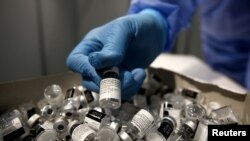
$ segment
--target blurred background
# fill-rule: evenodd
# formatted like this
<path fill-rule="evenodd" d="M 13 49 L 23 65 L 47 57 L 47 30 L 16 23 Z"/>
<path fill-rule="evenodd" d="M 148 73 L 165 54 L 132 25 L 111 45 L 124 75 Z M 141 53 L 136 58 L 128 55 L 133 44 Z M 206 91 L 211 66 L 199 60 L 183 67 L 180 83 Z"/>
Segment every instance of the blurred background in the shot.
<path fill-rule="evenodd" d="M 107 0 L 103 1 L 99 0 L 1 0 L 0 5 L 0 83 L 33 78 L 48 75 L 62 73 L 68 71 L 68 69 L 65 63 L 69 53 L 88 31 L 95 27 L 99 26 L 113 19 L 126 14 L 131 0 L 124 0 L 120 1 L 114 0 Z M 198 10 L 193 18 L 192 26 L 188 29 L 182 32 L 176 41 L 175 46 L 172 53 L 185 54 L 192 54 L 202 59 L 199 30 L 199 13 Z"/>

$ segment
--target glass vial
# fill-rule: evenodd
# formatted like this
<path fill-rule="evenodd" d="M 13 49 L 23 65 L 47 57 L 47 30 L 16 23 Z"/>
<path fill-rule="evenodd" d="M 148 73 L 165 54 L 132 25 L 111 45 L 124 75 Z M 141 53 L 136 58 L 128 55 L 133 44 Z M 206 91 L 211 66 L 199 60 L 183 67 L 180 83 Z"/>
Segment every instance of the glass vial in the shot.
<path fill-rule="evenodd" d="M 186 118 L 190 119 L 191 120 L 201 120 L 205 115 L 206 117 L 206 111 L 205 109 L 201 104 L 197 103 L 192 103 L 194 104 L 190 104 L 186 106 L 185 110 L 185 114 Z"/>
<path fill-rule="evenodd" d="M 106 118 L 106 114 L 104 112 L 96 110 L 97 109 L 93 109 L 89 110 L 89 111 L 85 117 L 84 122 L 87 125 L 93 129 L 97 131 L 97 129 L 98 131 L 102 123 L 105 119 Z"/>
<path fill-rule="evenodd" d="M 44 95 L 47 100 L 49 104 L 59 106 L 62 104 L 64 96 L 62 90 L 60 86 L 56 84 L 52 84 L 54 85 L 51 85 L 45 88 L 44 93 Z"/>
<path fill-rule="evenodd" d="M 25 134 L 25 128 L 24 124 L 22 120 L 21 112 L 15 109 L 15 110 L 8 112 L 7 112 L 0 116 L 0 130 L 2 130 L 2 134 L 3 138 L 4 141 L 12 141 L 16 139 L 17 139 L 24 134 Z"/>
<path fill-rule="evenodd" d="M 41 111 L 41 115 L 45 118 L 49 120 L 53 120 L 56 115 L 58 111 L 58 110 L 55 106 L 49 105 L 44 105 L 46 106 L 42 107 L 40 111 Z"/>
<path fill-rule="evenodd" d="M 81 124 L 77 121 L 76 120 L 71 122 L 70 121 L 68 129 L 69 135 L 71 135 L 73 141 L 95 141 L 96 136 L 96 132 L 92 129 L 86 125 L 85 124 Z"/>
<path fill-rule="evenodd" d="M 155 118 L 153 114 L 149 111 L 144 109 L 142 109 L 136 113 L 133 117 L 129 123 L 128 121 L 128 133 L 130 133 L 133 137 L 134 138 L 140 139 L 144 137 L 144 136 L 153 126 L 155 122 Z"/>
<path fill-rule="evenodd" d="M 166 101 L 162 103 L 159 111 L 159 118 L 163 119 L 166 116 L 170 116 L 174 118 L 176 122 L 176 126 L 175 129 L 178 130 L 179 130 L 181 123 L 182 118 L 183 120 L 182 109 L 173 108 L 173 105 L 168 103 L 167 101 Z"/>
<path fill-rule="evenodd" d="M 216 120 L 219 120 L 217 121 L 221 124 L 239 124 L 239 120 L 238 115 L 237 115 L 233 112 L 232 107 L 231 105 L 228 105 L 212 111 L 209 116 L 210 117 Z"/>
<path fill-rule="evenodd" d="M 167 140 L 174 130 L 176 126 L 176 122 L 174 118 L 170 116 L 165 116 L 162 121 L 161 120 L 160 126 L 153 130 L 149 132 L 146 136 L 146 141 L 167 141 Z"/>
<path fill-rule="evenodd" d="M 175 141 L 178 140 L 178 141 L 181 140 L 179 141 L 185 140 L 183 141 L 187 140 L 191 140 L 194 136 L 196 131 L 197 126 L 197 122 L 192 120 L 185 120 L 182 124 L 180 129 L 177 133 L 176 135 L 175 133 L 173 137 L 171 137 L 171 140 Z"/>
<path fill-rule="evenodd" d="M 109 120 L 107 121 L 102 123 L 102 124 L 99 131 L 98 130 L 97 136 L 97 140 L 104 141 L 119 141 L 119 137 L 117 133 L 118 131 L 121 127 L 121 122 L 118 120 Z"/>
<path fill-rule="evenodd" d="M 59 139 L 57 135 L 56 131 L 49 129 L 50 130 L 45 130 L 40 133 L 36 138 L 35 141 L 59 141 Z"/>
<path fill-rule="evenodd" d="M 177 90 L 177 94 L 180 94 L 186 98 L 187 98 L 202 104 L 205 102 L 205 98 L 204 94 L 202 94 L 199 90 L 188 88 L 180 88 L 178 89 Z"/>
<path fill-rule="evenodd" d="M 118 134 L 120 138 L 121 141 L 133 141 L 133 140 L 130 135 L 126 132 L 122 130 L 120 130 L 120 132 Z"/>
<path fill-rule="evenodd" d="M 66 131 L 68 123 L 68 120 L 63 116 L 59 116 L 61 117 L 56 118 L 53 125 L 54 130 L 58 132 L 58 133 L 62 133 Z"/>
<path fill-rule="evenodd" d="M 68 118 L 73 118 L 76 114 L 77 110 L 79 109 L 80 105 L 79 101 L 76 101 L 76 100 L 72 98 L 69 98 L 65 100 L 62 107 L 61 112 L 62 115 Z"/>
<path fill-rule="evenodd" d="M 100 92 L 99 103 L 102 108 L 118 109 L 121 105 L 121 83 L 119 79 L 119 70 L 117 67 L 113 67 L 109 69 L 104 71 L 103 74 L 103 78 L 100 83 Z"/>

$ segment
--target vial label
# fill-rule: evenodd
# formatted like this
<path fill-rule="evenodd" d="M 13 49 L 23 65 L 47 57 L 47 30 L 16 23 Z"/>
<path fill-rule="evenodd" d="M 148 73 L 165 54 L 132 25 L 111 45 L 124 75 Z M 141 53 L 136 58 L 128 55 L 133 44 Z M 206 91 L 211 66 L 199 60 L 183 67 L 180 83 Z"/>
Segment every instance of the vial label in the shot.
<path fill-rule="evenodd" d="M 72 140 L 75 141 L 83 141 L 91 134 L 95 133 L 96 132 L 89 127 L 85 125 L 80 125 L 78 126 L 74 129 L 74 130 L 72 134 Z"/>
<path fill-rule="evenodd" d="M 167 140 L 168 138 L 171 134 L 173 132 L 174 128 L 173 123 L 172 125 L 171 121 L 167 121 L 167 120 L 163 122 L 162 122 L 159 128 L 158 129 L 159 133 L 160 132 Z"/>
<path fill-rule="evenodd" d="M 152 127 L 152 125 L 154 121 L 154 117 L 147 111 L 143 109 L 142 109 L 132 118 L 131 123 L 133 125 L 139 130 L 139 134 L 141 134 L 138 136 L 142 136 L 151 125 Z"/>
<path fill-rule="evenodd" d="M 207 141 L 208 135 L 208 126 L 204 124 L 201 122 L 199 122 L 199 125 L 198 125 L 194 139 L 194 140 L 201 141 Z"/>
<path fill-rule="evenodd" d="M 49 121 L 46 121 L 40 126 L 45 130 L 53 129 L 53 123 Z"/>
<path fill-rule="evenodd" d="M 198 92 L 187 89 L 183 89 L 182 92 L 183 95 L 189 97 L 194 98 L 192 99 L 196 99 L 196 98 L 198 94 Z"/>
<path fill-rule="evenodd" d="M 94 98 L 92 92 L 88 90 L 87 90 L 85 91 L 84 92 L 85 96 L 88 103 L 90 103 L 94 101 Z"/>
<path fill-rule="evenodd" d="M 75 89 L 73 88 L 69 89 L 68 89 L 66 93 L 65 98 L 66 99 L 74 97 L 75 91 Z"/>
<path fill-rule="evenodd" d="M 95 110 L 90 110 L 86 116 L 85 119 L 84 123 L 85 122 L 89 126 L 94 129 L 97 130 L 98 130 L 101 124 L 102 119 L 107 115 L 105 114 Z"/>
<path fill-rule="evenodd" d="M 116 99 L 120 100 L 121 98 L 120 80 L 113 78 L 105 78 L 107 79 L 103 79 L 100 83 L 100 100 L 105 99 Z"/>

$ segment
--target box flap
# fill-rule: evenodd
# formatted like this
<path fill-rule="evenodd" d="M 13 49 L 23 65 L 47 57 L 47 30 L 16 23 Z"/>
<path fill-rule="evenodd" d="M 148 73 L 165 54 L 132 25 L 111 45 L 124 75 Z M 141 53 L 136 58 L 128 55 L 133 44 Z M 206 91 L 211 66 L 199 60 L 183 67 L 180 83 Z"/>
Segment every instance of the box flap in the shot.
<path fill-rule="evenodd" d="M 151 67 L 156 68 L 160 68 L 168 70 L 189 78 L 194 80 L 195 81 L 206 84 L 214 85 L 222 89 L 230 91 L 239 94 L 244 95 L 248 93 L 248 91 L 240 85 L 231 79 L 224 75 L 212 69 L 206 64 L 201 60 L 194 56 L 186 55 L 175 55 L 163 53 L 163 54 L 159 55 L 151 65 Z"/>

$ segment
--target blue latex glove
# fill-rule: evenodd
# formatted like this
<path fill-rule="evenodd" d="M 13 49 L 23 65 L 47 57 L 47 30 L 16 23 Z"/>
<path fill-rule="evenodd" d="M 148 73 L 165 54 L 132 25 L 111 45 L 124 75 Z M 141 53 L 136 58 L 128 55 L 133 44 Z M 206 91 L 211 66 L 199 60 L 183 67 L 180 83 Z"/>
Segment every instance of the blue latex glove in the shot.
<path fill-rule="evenodd" d="M 123 100 L 127 100 L 136 93 L 141 86 L 145 78 L 145 73 L 144 69 L 149 66 L 152 61 L 160 54 L 164 47 L 166 40 L 166 24 L 160 13 L 151 9 L 147 9 L 137 14 L 124 16 L 108 23 L 89 32 L 70 54 L 67 60 L 67 64 L 70 69 L 81 74 L 83 77 L 83 85 L 88 89 L 97 92 L 99 91 L 99 86 L 101 79 L 101 75 L 96 70 L 112 66 L 118 66 L 120 69 L 120 79 L 122 83 L 122 96 Z"/>

